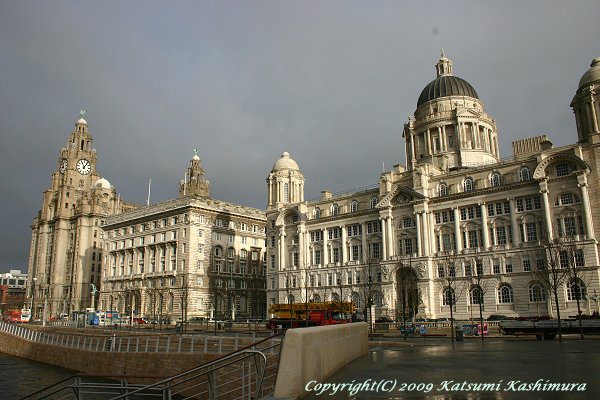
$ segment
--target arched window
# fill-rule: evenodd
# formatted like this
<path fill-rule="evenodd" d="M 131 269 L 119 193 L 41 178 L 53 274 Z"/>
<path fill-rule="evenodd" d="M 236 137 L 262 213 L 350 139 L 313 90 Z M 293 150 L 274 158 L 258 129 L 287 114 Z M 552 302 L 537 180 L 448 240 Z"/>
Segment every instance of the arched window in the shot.
<path fill-rule="evenodd" d="M 295 303 L 295 299 L 294 295 L 290 294 L 288 297 L 288 304 L 292 304 Z"/>
<path fill-rule="evenodd" d="M 222 257 L 223 251 L 221 246 L 216 246 L 214 250 L 215 257 Z"/>
<path fill-rule="evenodd" d="M 320 302 L 322 301 L 320 295 L 315 293 L 313 296 L 313 302 Z"/>
<path fill-rule="evenodd" d="M 555 202 L 555 206 L 566 205 L 570 205 L 575 203 L 579 203 L 580 201 L 579 197 L 578 197 L 572 193 L 568 192 L 563 192 L 565 193 L 561 193 L 556 199 Z"/>
<path fill-rule="evenodd" d="M 496 187 L 501 185 L 501 177 L 500 173 L 496 172 L 495 172 L 491 175 L 490 179 L 490 183 L 492 187 Z"/>
<path fill-rule="evenodd" d="M 483 292 L 480 286 L 476 285 L 471 288 L 470 295 L 470 300 L 471 304 L 476 305 L 483 304 L 484 301 L 483 296 Z"/>
<path fill-rule="evenodd" d="M 506 304 L 513 303 L 513 291 L 511 286 L 507 284 L 503 284 L 499 286 L 498 291 L 498 303 L 501 304 Z"/>
<path fill-rule="evenodd" d="M 446 306 L 455 305 L 456 303 L 456 297 L 455 292 L 454 290 L 450 288 L 445 288 L 443 294 L 443 305 Z"/>
<path fill-rule="evenodd" d="M 340 298 L 338 293 L 332 293 L 331 296 L 331 301 L 334 302 L 340 302 Z"/>
<path fill-rule="evenodd" d="M 355 307 L 360 308 L 362 307 L 361 298 L 358 292 L 353 292 L 351 296 L 352 300 L 353 304 L 354 302 Z"/>
<path fill-rule="evenodd" d="M 373 305 L 374 305 L 377 307 L 381 307 L 382 305 L 382 298 L 380 293 L 379 292 L 375 292 L 372 297 L 373 301 Z"/>
<path fill-rule="evenodd" d="M 438 196 L 444 196 L 448 195 L 448 187 L 446 183 L 443 182 L 438 185 Z"/>
<path fill-rule="evenodd" d="M 530 171 L 528 167 L 522 167 L 519 171 L 519 181 L 523 182 L 531 179 L 531 175 Z"/>
<path fill-rule="evenodd" d="M 332 216 L 336 216 L 339 215 L 339 207 L 337 203 L 333 203 L 331 207 L 331 214 Z"/>
<path fill-rule="evenodd" d="M 247 257 L 247 250 L 243 249 L 241 250 L 240 251 L 240 259 L 246 259 Z"/>
<path fill-rule="evenodd" d="M 233 247 L 229 247 L 228 250 L 227 257 L 230 258 L 234 258 L 235 254 L 235 249 Z"/>
<path fill-rule="evenodd" d="M 539 283 L 533 283 L 529 285 L 529 303 L 545 302 L 546 300 L 546 295 L 545 291 Z"/>
<path fill-rule="evenodd" d="M 414 220 L 410 217 L 404 217 L 403 220 L 402 227 L 405 228 L 411 228 L 416 226 Z"/>
<path fill-rule="evenodd" d="M 378 202 L 378 198 L 376 197 L 372 197 L 370 201 L 370 208 L 373 209 L 375 208 Z"/>
<path fill-rule="evenodd" d="M 351 203 L 350 207 L 350 211 L 353 212 L 357 212 L 358 210 L 358 202 L 355 200 L 354 199 Z"/>
<path fill-rule="evenodd" d="M 474 182 L 472 178 L 469 177 L 464 179 L 463 186 L 464 192 L 469 192 L 474 190 Z"/>
<path fill-rule="evenodd" d="M 319 207 L 316 207 L 314 210 L 314 217 L 316 218 L 320 218 L 321 216 L 321 211 Z"/>
<path fill-rule="evenodd" d="M 586 297 L 586 288 L 584 283 L 581 279 L 577 278 L 572 278 L 567 284 L 567 300 L 569 301 L 584 300 Z"/>

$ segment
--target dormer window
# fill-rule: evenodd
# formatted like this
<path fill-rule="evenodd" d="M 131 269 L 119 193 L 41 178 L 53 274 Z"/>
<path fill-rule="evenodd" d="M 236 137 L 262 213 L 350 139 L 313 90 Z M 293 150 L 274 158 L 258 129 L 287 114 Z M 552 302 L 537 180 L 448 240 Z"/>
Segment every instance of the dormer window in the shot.
<path fill-rule="evenodd" d="M 470 178 L 465 178 L 463 185 L 464 192 L 469 192 L 474 190 L 474 183 L 473 179 L 469 177 Z"/>

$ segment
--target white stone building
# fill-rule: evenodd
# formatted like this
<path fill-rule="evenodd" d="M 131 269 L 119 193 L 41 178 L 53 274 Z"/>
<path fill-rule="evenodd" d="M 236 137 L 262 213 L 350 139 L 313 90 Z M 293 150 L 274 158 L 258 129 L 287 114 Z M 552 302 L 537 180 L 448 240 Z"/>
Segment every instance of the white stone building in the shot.
<path fill-rule="evenodd" d="M 371 304 L 376 316 L 384 315 L 399 318 L 399 296 L 396 273 L 402 267 L 410 267 L 418 280 L 419 305 L 415 316 L 433 318 L 450 317 L 450 304 L 454 295 L 453 317 L 468 319 L 479 313 L 478 289 L 483 293 L 484 316 L 500 314 L 512 316 L 555 315 L 555 307 L 537 272 L 548 244 L 557 238 L 575 245 L 573 259 L 582 274 L 579 280 L 566 279 L 559 289 L 559 306 L 563 315 L 576 315 L 577 288 L 587 295 L 580 297 L 583 313 L 589 314 L 598 309 L 596 294 L 600 294 L 598 267 L 598 244 L 595 232 L 600 232 L 599 116 L 600 58 L 595 58 L 590 68 L 582 77 L 571 104 L 575 114 L 578 140 L 572 145 L 555 148 L 545 135 L 514 141 L 512 157 L 503 159 L 499 156 L 497 123 L 486 111 L 475 90 L 468 82 L 453 75 L 452 62 L 443 55 L 436 66 L 437 77 L 424 88 L 418 99 L 416 110 L 404 127 L 406 163 L 382 174 L 377 184 L 366 189 L 336 195 L 324 190 L 319 200 L 304 201 L 304 178 L 297 163 L 286 153 L 277 161 L 268 177 L 267 238 L 267 303 L 278 303 L 326 300 L 353 300 L 361 311 Z M 449 276 L 455 278 L 449 290 L 447 281 Z"/>
<path fill-rule="evenodd" d="M 179 188 L 179 198 L 161 203 L 143 207 L 106 218 L 103 226 L 105 241 L 100 309 L 116 310 L 125 315 L 175 320 L 197 317 L 239 319 L 259 318 L 265 315 L 265 275 L 263 259 L 264 255 L 265 221 L 264 211 L 211 198 L 207 181 L 198 156 L 194 155 Z"/>

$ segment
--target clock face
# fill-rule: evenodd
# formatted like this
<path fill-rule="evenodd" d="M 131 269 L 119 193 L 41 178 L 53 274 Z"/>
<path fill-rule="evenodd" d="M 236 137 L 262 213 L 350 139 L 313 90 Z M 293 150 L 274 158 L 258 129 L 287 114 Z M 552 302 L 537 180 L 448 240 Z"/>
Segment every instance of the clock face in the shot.
<path fill-rule="evenodd" d="M 59 169 L 60 173 L 64 173 L 66 171 L 68 164 L 68 163 L 67 159 L 62 158 L 60 162 Z"/>
<path fill-rule="evenodd" d="M 91 171 L 91 162 L 85 159 L 81 159 L 77 162 L 76 167 L 77 171 L 81 174 L 86 175 L 90 173 Z"/>

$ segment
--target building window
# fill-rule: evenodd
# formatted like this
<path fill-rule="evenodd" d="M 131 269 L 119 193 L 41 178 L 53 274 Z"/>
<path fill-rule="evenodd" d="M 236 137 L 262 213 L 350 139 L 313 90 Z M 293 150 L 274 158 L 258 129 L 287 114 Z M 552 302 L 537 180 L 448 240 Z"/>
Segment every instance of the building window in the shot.
<path fill-rule="evenodd" d="M 555 201 L 555 206 L 570 205 L 576 203 L 580 203 L 580 199 L 575 195 L 574 194 L 569 192 L 565 192 L 560 194 Z"/>
<path fill-rule="evenodd" d="M 446 288 L 443 293 L 443 306 L 450 306 L 456 304 L 456 297 L 455 292 L 454 290 L 450 288 Z"/>
<path fill-rule="evenodd" d="M 376 197 L 372 197 L 370 201 L 370 208 L 373 209 L 375 208 L 378 202 L 378 198 Z"/>
<path fill-rule="evenodd" d="M 331 207 L 331 214 L 332 216 L 336 216 L 339 215 L 339 207 L 337 203 L 333 203 Z"/>
<path fill-rule="evenodd" d="M 536 283 L 533 283 L 529 285 L 529 303 L 545 302 L 546 300 L 546 294 L 544 290 L 540 284 Z"/>
<path fill-rule="evenodd" d="M 438 185 L 438 196 L 444 196 L 448 195 L 448 187 L 446 183 L 443 182 Z"/>
<path fill-rule="evenodd" d="M 289 202 L 289 187 L 288 183 L 284 183 L 284 189 L 283 187 L 284 192 L 283 194 L 284 198 L 283 201 L 285 202 Z"/>
<path fill-rule="evenodd" d="M 473 179 L 469 177 L 470 178 L 465 178 L 463 185 L 464 192 L 469 192 L 474 190 L 474 183 Z"/>
<path fill-rule="evenodd" d="M 525 167 L 522 167 L 519 171 L 519 181 L 523 182 L 531 179 L 531 176 L 529 168 Z"/>
<path fill-rule="evenodd" d="M 480 286 L 475 286 L 471 289 L 470 294 L 470 300 L 471 304 L 476 305 L 483 304 L 484 301 L 483 296 L 483 292 Z"/>
<path fill-rule="evenodd" d="M 496 187 L 501 185 L 501 177 L 500 173 L 496 172 L 492 174 L 490 178 L 490 183 L 492 187 Z"/>
<path fill-rule="evenodd" d="M 567 301 L 585 300 L 586 296 L 586 288 L 584 283 L 581 279 L 577 278 L 572 278 L 567 284 Z"/>
<path fill-rule="evenodd" d="M 314 218 L 320 218 L 321 216 L 321 211 L 319 207 L 316 207 L 314 210 Z"/>
<path fill-rule="evenodd" d="M 507 284 L 502 284 L 498 289 L 498 303 L 501 304 L 508 304 L 513 303 L 513 291 L 511 286 Z"/>
<path fill-rule="evenodd" d="M 350 207 L 350 211 L 353 212 L 357 212 L 358 210 L 358 202 L 355 200 L 354 199 L 351 203 Z"/>
<path fill-rule="evenodd" d="M 569 168 L 567 164 L 559 164 L 557 165 L 556 166 L 556 175 L 559 177 L 563 176 L 567 176 L 569 173 Z"/>

